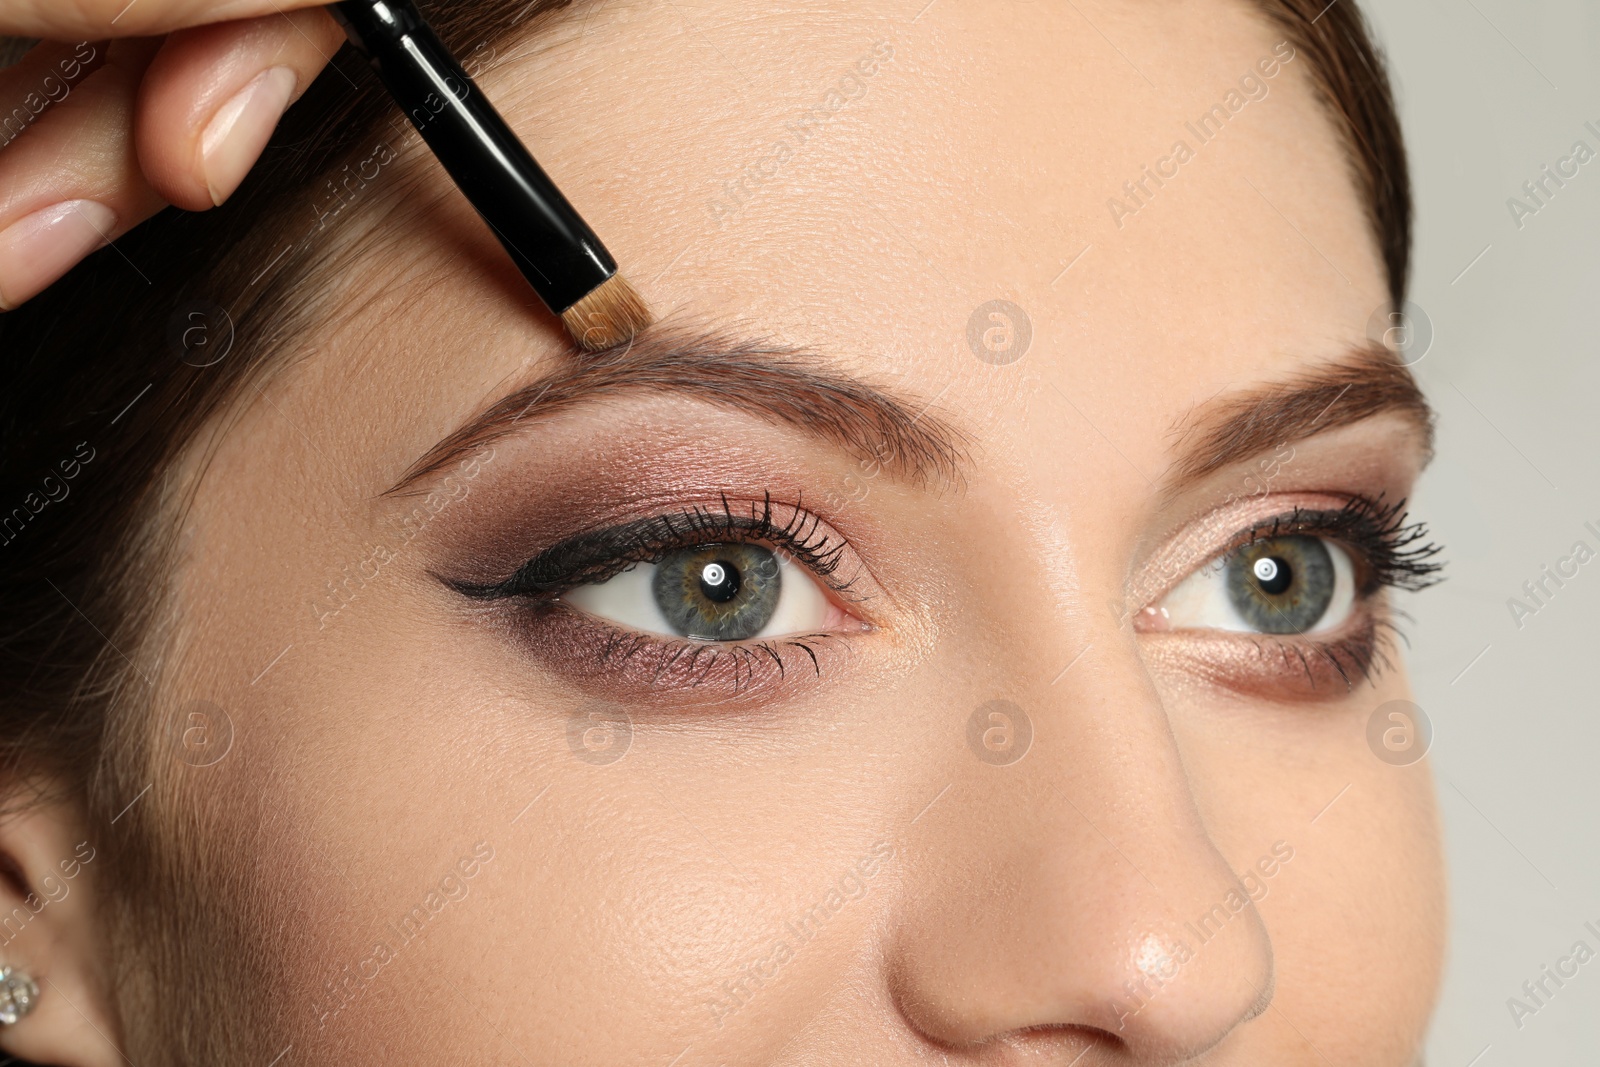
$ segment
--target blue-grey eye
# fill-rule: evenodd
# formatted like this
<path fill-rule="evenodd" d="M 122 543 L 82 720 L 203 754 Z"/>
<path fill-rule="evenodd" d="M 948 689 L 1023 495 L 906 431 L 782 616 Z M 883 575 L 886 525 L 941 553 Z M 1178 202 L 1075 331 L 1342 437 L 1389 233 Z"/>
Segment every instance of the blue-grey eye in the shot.
<path fill-rule="evenodd" d="M 1152 608 L 1166 629 L 1211 629 L 1272 634 L 1302 634 L 1336 629 L 1351 615 L 1355 605 L 1354 567 L 1349 552 L 1336 541 L 1307 535 L 1289 535 L 1253 541 L 1215 559 L 1191 573 Z"/>
<path fill-rule="evenodd" d="M 846 621 L 805 567 L 767 547 L 753 543 L 715 543 L 670 550 L 655 562 L 637 564 L 605 581 L 576 587 L 561 597 L 572 606 L 609 621 L 641 631 L 705 641 L 738 641 L 836 629 Z"/>
<path fill-rule="evenodd" d="M 1333 600 L 1335 584 L 1334 562 L 1324 539 L 1293 534 L 1254 542 L 1238 549 L 1229 557 L 1225 566 L 1227 593 L 1240 618 L 1261 632 L 1274 634 L 1305 633 L 1321 621 Z"/>
<path fill-rule="evenodd" d="M 782 584 L 778 559 L 768 547 L 752 544 L 730 543 L 699 546 L 669 553 L 657 562 L 651 590 L 662 614 L 677 633 L 690 638 L 718 641 L 745 640 L 761 632 L 777 610 Z"/>

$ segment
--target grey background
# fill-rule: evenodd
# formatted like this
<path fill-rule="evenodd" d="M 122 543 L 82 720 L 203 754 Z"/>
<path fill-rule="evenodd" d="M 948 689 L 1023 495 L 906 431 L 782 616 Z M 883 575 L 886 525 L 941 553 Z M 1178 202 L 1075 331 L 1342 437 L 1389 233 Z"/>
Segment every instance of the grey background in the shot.
<path fill-rule="evenodd" d="M 1582 525 L 1600 520 L 1600 363 L 1594 357 L 1600 317 L 1600 157 L 1591 162 L 1518 228 L 1505 202 L 1581 139 L 1600 154 L 1600 137 L 1583 126 L 1600 121 L 1600 7 L 1594 0 L 1370 0 L 1364 5 L 1390 58 L 1410 150 L 1419 221 L 1412 295 L 1435 326 L 1435 343 L 1415 369 L 1440 415 L 1438 457 L 1419 488 L 1415 510 L 1448 548 L 1449 580 L 1406 603 L 1416 699 L 1435 725 L 1433 754 L 1452 882 L 1451 950 L 1442 995 L 1427 1048 L 1428 1067 L 1600 1064 L 1600 956 L 1588 963 L 1518 1029 L 1506 1002 L 1581 939 L 1600 954 L 1600 939 L 1583 928 L 1585 920 L 1600 928 L 1600 729 L 1595 668 L 1600 656 L 1600 557 L 1586 565 L 1518 629 L 1506 602 L 1581 539 L 1600 552 L 1600 540 Z"/>

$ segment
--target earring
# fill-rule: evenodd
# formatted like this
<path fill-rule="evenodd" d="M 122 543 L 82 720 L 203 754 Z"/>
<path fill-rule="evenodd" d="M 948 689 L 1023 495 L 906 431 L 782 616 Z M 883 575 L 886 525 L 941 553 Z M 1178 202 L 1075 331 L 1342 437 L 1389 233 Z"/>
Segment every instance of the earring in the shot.
<path fill-rule="evenodd" d="M 13 1025 L 32 1011 L 36 1004 L 40 992 L 37 983 L 27 974 L 15 971 L 11 967 L 0 965 L 0 1025 Z"/>

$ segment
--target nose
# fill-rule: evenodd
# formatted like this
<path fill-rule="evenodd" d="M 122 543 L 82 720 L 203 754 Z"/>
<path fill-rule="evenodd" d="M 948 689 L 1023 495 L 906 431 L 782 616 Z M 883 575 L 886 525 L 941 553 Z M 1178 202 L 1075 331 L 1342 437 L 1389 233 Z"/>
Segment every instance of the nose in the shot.
<path fill-rule="evenodd" d="M 931 1043 L 958 1050 L 1008 1043 L 1044 1062 L 1069 1063 L 1089 1045 L 1118 1051 L 1118 1062 L 1157 1065 L 1184 1062 L 1219 1044 L 1270 1001 L 1273 971 L 1270 940 L 1249 893 L 1210 839 L 1157 693 L 1126 633 L 1096 638 L 1117 649 L 1060 681 L 1016 695 L 1035 736 L 1024 758 L 1007 766 L 974 758 L 963 748 L 944 770 L 957 778 L 949 800 L 918 821 L 905 858 L 907 879 L 889 955 L 891 993 L 903 1017 Z M 1000 738 L 1022 725 L 995 721 Z"/>

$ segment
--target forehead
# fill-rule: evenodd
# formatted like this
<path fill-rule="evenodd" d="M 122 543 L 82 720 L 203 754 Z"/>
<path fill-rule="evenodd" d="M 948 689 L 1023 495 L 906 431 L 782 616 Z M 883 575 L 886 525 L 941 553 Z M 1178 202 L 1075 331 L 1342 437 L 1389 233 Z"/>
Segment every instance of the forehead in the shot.
<path fill-rule="evenodd" d="M 817 3 L 776 9 L 713 0 L 701 3 L 605 3 L 563 11 L 518 39 L 472 49 L 468 65 L 660 314 L 740 322 L 762 334 L 835 354 L 846 367 L 968 413 L 970 424 L 1014 401 L 1023 382 L 1090 399 L 1084 413 L 1139 438 L 1226 387 L 1283 374 L 1359 341 L 1386 292 L 1373 238 L 1349 176 L 1348 156 L 1311 92 L 1306 64 L 1248 4 Z M 429 160 L 417 157 L 442 206 L 422 227 L 383 234 L 399 248 L 440 241 L 450 248 L 428 280 L 437 314 L 417 315 L 414 302 L 379 323 L 419 377 L 460 389 L 461 365 L 434 366 L 441 345 L 460 345 L 462 308 L 471 307 L 480 388 L 560 345 L 550 320 L 529 315 L 528 298 Z M 997 374 L 990 327 L 1027 336 L 1027 361 Z M 462 258 L 462 233 L 481 242 Z M 372 280 L 387 280 L 380 256 Z"/>

